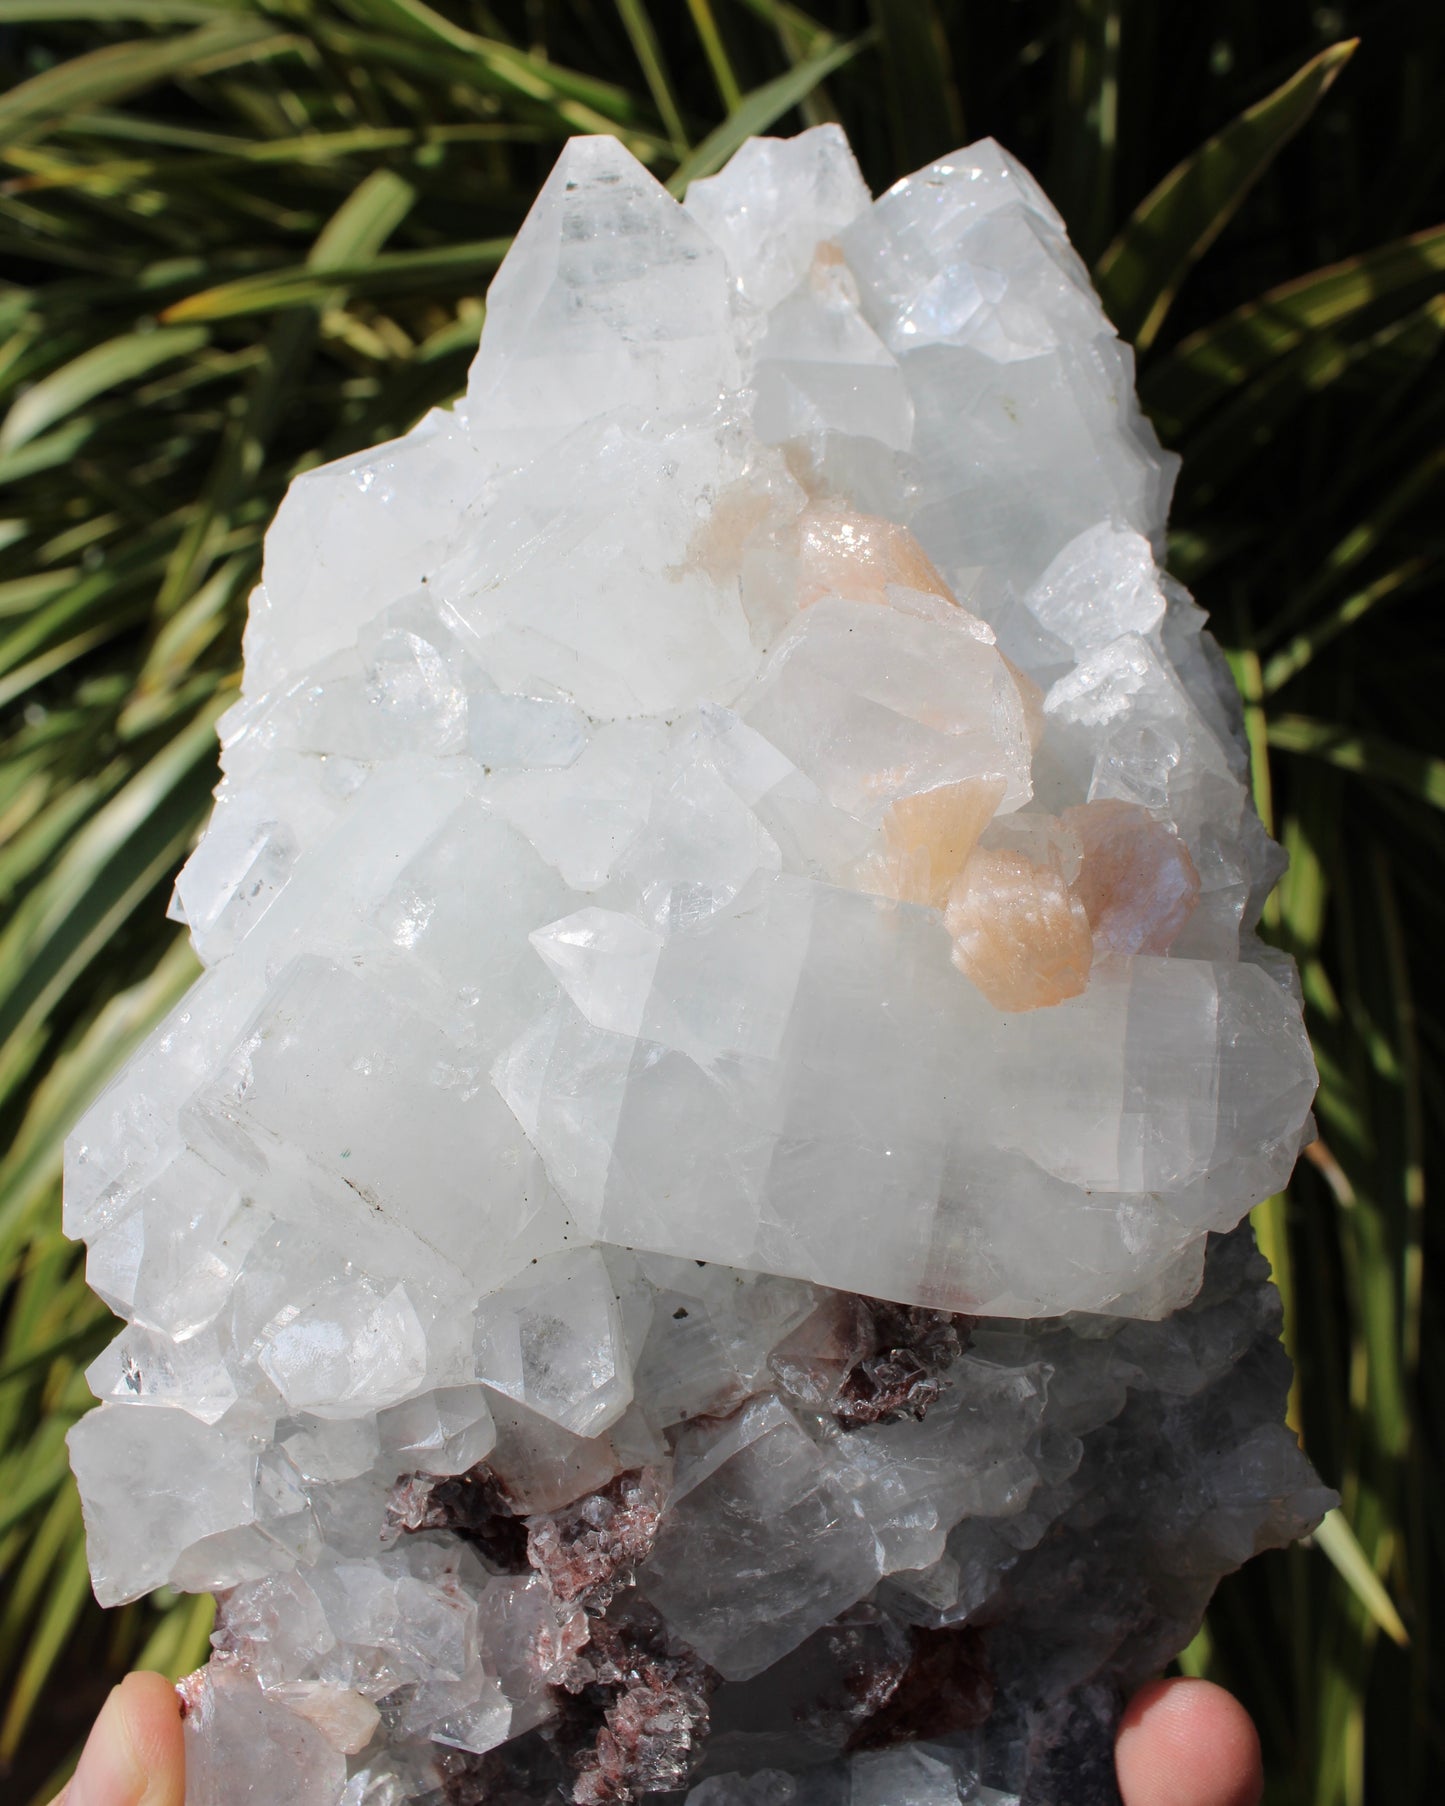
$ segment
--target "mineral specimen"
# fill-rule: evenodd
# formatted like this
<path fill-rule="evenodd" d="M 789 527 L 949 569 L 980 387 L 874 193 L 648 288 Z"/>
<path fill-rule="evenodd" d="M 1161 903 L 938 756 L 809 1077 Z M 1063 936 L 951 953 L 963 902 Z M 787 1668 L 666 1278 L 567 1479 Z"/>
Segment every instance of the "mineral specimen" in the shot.
<path fill-rule="evenodd" d="M 1119 1701 L 1188 1639 L 1221 1572 L 1309 1527 L 1329 1503 L 1286 1428 L 1277 1302 L 1242 1215 L 1283 1183 L 1306 1130 L 1314 1077 L 1291 970 L 1253 931 L 1279 862 L 1251 806 L 1232 685 L 1195 606 L 1158 565 L 1173 467 L 1132 401 L 1132 369 L 1048 200 L 1008 155 L 980 143 L 870 199 L 839 131 L 751 142 L 680 206 L 612 139 L 569 144 L 496 279 L 467 397 L 394 443 L 297 479 L 269 536 L 213 818 L 175 893 L 207 973 L 83 1120 L 68 1149 L 67 1229 L 89 1243 L 89 1282 L 130 1323 L 89 1372 L 101 1404 L 71 1434 L 98 1596 L 114 1604 L 162 1584 L 220 1594 L 214 1659 L 186 1685 L 191 1806 L 690 1801 L 695 1806 L 906 1806 L 1107 1801 Z"/>

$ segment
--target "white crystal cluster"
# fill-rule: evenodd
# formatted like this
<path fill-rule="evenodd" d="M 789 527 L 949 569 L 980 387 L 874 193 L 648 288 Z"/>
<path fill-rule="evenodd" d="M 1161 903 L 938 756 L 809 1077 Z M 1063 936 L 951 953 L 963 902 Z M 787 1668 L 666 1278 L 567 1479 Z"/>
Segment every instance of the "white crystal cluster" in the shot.
<path fill-rule="evenodd" d="M 1229 677 L 1188 596 L 1158 568 L 1172 468 L 1134 404 L 1131 366 L 1041 190 L 990 142 L 869 197 L 841 132 L 825 129 L 750 144 L 678 204 L 610 138 L 568 145 L 495 281 L 466 400 L 394 443 L 296 480 L 269 536 L 213 818 L 175 893 L 207 973 L 81 1122 L 68 1149 L 66 1229 L 89 1242 L 89 1282 L 130 1323 L 89 1373 L 101 1405 L 71 1434 L 98 1595 L 115 1603 L 159 1585 L 227 1591 L 217 1660 L 193 1688 L 191 1801 L 391 1806 L 402 1800 L 681 1799 L 702 1764 L 697 1804 L 928 1806 L 1028 1786 L 1030 1730 L 997 1703 L 1012 1646 L 970 1628 L 1059 1603 L 1043 1548 L 1129 1459 L 1161 1523 L 1119 1505 L 1120 1534 L 1177 1581 L 1128 1620 L 1186 1634 L 1217 1573 L 1317 1515 L 1318 1493 L 1283 1428 L 1268 1295 L 1241 1239 L 1218 1242 L 1220 1303 L 1196 1302 L 1210 1242 L 1284 1181 L 1305 1131 L 1315 1077 L 1289 969 L 1252 932 L 1278 862 L 1251 806 Z M 1064 1700 L 1110 1656 L 1079 1631 L 1043 1699 Z M 877 1680 L 870 1706 L 803 1707 L 840 1684 L 844 1644 Z M 903 1705 L 928 1689 L 973 1698 L 931 1741 Z M 757 1682 L 783 1663 L 798 1711 L 770 1729 Z M 947 1643 L 949 1684 L 919 1676 L 927 1635 Z"/>

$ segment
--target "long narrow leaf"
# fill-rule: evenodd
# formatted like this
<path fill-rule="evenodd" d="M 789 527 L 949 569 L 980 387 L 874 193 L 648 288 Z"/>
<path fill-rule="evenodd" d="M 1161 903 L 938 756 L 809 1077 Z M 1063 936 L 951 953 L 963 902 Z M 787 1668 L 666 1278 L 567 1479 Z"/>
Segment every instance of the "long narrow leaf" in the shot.
<path fill-rule="evenodd" d="M 1408 1645 L 1409 1637 L 1398 1611 L 1343 1513 L 1338 1509 L 1329 1512 L 1315 1533 L 1315 1539 L 1347 1585 L 1381 1630 L 1400 1646 Z"/>
<path fill-rule="evenodd" d="M 42 1189 L 59 1178 L 64 1136 L 108 1078 L 116 1063 L 130 1052 L 179 999 L 197 975 L 198 966 L 185 935 L 176 935 L 150 974 L 108 1002 L 86 1026 L 77 1043 L 61 1054 L 36 1090 L 20 1130 L 0 1166 L 0 1248 L 34 1204 Z"/>
<path fill-rule="evenodd" d="M 710 0 L 688 0 L 690 12 L 725 110 L 729 113 L 742 103 L 741 89 L 711 7 Z"/>
<path fill-rule="evenodd" d="M 550 103 L 566 113 L 566 103 L 579 103 L 584 110 L 570 114 L 583 130 L 596 130 L 608 121 L 617 124 L 637 123 L 637 107 L 625 90 L 552 63 L 497 40 L 483 38 L 456 25 L 421 0 L 348 0 L 348 8 L 355 17 L 383 24 L 418 41 L 441 44 L 472 59 L 493 80 L 530 99 Z"/>
<path fill-rule="evenodd" d="M 507 238 L 432 250 L 384 254 L 363 262 L 330 266 L 323 275 L 308 265 L 224 284 L 171 305 L 162 316 L 168 322 L 211 320 L 318 305 L 336 290 L 373 295 L 413 288 L 423 283 L 487 276 L 499 265 L 511 243 Z"/>
<path fill-rule="evenodd" d="M 964 135 L 961 105 L 949 58 L 947 42 L 935 0 L 873 0 L 871 5 L 885 76 L 885 90 L 899 162 L 906 169 L 924 166 L 960 145 Z"/>
<path fill-rule="evenodd" d="M 11 408 L 0 426 L 0 453 L 25 444 L 97 396 L 179 358 L 185 357 L 207 345 L 209 335 L 203 328 L 158 329 L 124 335 L 92 348 L 30 387 Z"/>
<path fill-rule="evenodd" d="M 205 794 L 214 756 L 214 723 L 226 699 L 218 696 L 179 734 L 79 833 L 46 881 L 35 890 L 0 935 L 0 1044 L 27 1021 L 42 1017 L 60 991 L 104 943 L 105 936 L 152 885 L 188 835 L 199 800 Z M 9 1049 L 2 1061 L 14 1071 Z"/>
<path fill-rule="evenodd" d="M 374 257 L 409 211 L 416 197 L 415 187 L 391 169 L 378 169 L 364 179 L 332 217 L 315 240 L 307 265 L 316 271 L 336 268 Z"/>
<path fill-rule="evenodd" d="M 137 40 L 105 46 L 61 63 L 16 86 L 0 99 L 0 146 L 23 131 L 53 126 L 79 108 L 118 102 L 158 82 L 185 72 L 217 67 L 226 62 L 255 57 L 268 40 L 278 51 L 286 45 L 271 21 L 253 16 L 227 17 L 179 37 Z"/>
<path fill-rule="evenodd" d="M 1308 668 L 1325 648 L 1383 603 L 1404 594 L 1432 569 L 1430 561 L 1422 556 L 1406 560 L 1344 600 L 1316 625 L 1295 635 L 1282 650 L 1270 657 L 1263 671 L 1263 691 L 1266 696 L 1272 695 Z"/>
<path fill-rule="evenodd" d="M 1295 715 L 1284 715 L 1269 722 L 1268 733 L 1269 744 L 1284 751 L 1319 759 L 1342 769 L 1391 785 L 1430 807 L 1445 809 L 1445 761 L 1371 734 L 1354 732 L 1343 726 Z"/>
<path fill-rule="evenodd" d="M 833 72 L 856 58 L 872 39 L 871 32 L 845 43 L 831 43 L 815 51 L 784 74 L 748 94 L 739 108 L 710 134 L 682 162 L 668 184 L 672 192 L 681 195 L 691 180 L 716 172 L 748 137 L 763 133 L 812 93 Z"/>
<path fill-rule="evenodd" d="M 77 1538 L 68 1550 L 45 1600 L 43 1611 L 29 1641 L 23 1665 L 13 1687 L 4 1719 L 0 1724 L 0 1761 L 12 1761 L 41 1689 L 62 1654 L 82 1609 L 90 1597 L 90 1580 L 83 1541 Z"/>
<path fill-rule="evenodd" d="M 675 154 L 681 157 L 686 155 L 689 143 L 671 81 L 657 36 L 643 0 L 614 0 L 617 6 L 662 123 L 671 141 Z"/>
<path fill-rule="evenodd" d="M 1317 328 L 1337 325 L 1373 306 L 1393 300 L 1410 307 L 1445 286 L 1445 226 L 1435 226 L 1361 256 L 1350 258 L 1284 284 L 1183 341 L 1167 358 L 1144 374 L 1140 384 L 1141 400 L 1169 437 L 1180 437 L 1213 406 Z"/>
<path fill-rule="evenodd" d="M 105 21 L 152 24 L 183 23 L 202 24 L 247 10 L 243 0 L 0 0 L 0 25 L 10 25 Z"/>
<path fill-rule="evenodd" d="M 1144 351 L 1153 343 L 1184 278 L 1223 230 L 1282 149 L 1306 123 L 1357 47 L 1353 38 L 1323 50 L 1293 76 L 1174 168 L 1142 202 L 1098 261 L 1094 275 L 1106 307 L 1122 336 Z"/>

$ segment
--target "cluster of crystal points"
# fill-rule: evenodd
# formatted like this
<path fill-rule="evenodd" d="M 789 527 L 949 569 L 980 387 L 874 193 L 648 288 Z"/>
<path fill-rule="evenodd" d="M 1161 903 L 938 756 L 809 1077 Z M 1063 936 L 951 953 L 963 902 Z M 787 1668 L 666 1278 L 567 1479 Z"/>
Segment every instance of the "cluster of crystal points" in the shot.
<path fill-rule="evenodd" d="M 1190 600 L 1157 566 L 1173 466 L 1133 403 L 1132 367 L 1038 186 L 990 142 L 932 166 L 872 203 L 840 132 L 751 142 L 680 206 L 610 138 L 569 144 L 496 280 L 467 398 L 391 445 L 299 478 L 270 533 L 214 817 L 176 892 L 207 973 L 84 1119 L 68 1150 L 67 1229 L 89 1241 L 89 1282 L 130 1324 L 89 1372 L 101 1404 L 71 1434 L 98 1596 L 117 1603 L 161 1584 L 221 1593 L 215 1658 L 187 1687 L 191 1806 L 507 1806 L 687 1799 L 694 1806 L 904 1806 L 1109 1800 L 1119 1699 L 1188 1638 L 1220 1573 L 1309 1527 L 1328 1503 L 1286 1428 L 1276 1298 L 1241 1215 L 1282 1184 L 1307 1128 L 1314 1076 L 1290 969 L 1252 931 L 1279 862 L 1251 807 L 1230 679 Z"/>

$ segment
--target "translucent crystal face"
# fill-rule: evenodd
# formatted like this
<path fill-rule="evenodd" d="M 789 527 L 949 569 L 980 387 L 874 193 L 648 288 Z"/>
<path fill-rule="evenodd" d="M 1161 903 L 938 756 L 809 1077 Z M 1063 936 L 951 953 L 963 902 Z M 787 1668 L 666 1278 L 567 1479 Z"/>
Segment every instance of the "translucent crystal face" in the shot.
<path fill-rule="evenodd" d="M 1148 1367 L 1118 1350 L 1199 1290 L 1207 1242 L 1284 1182 L 1306 1128 L 1315 1077 L 1289 969 L 1252 932 L 1278 860 L 1253 811 L 1228 676 L 1193 604 L 1157 565 L 1173 468 L 1133 403 L 1132 370 L 1047 199 L 996 145 L 975 145 L 870 200 L 841 132 L 751 142 L 680 206 L 611 138 L 569 144 L 497 277 L 466 400 L 391 444 L 296 480 L 269 535 L 213 817 L 175 892 L 207 974 L 81 1122 L 68 1148 L 66 1228 L 89 1243 L 90 1282 L 131 1324 L 89 1374 L 103 1405 L 72 1434 L 100 1597 L 117 1602 L 157 1585 L 228 1588 L 224 1665 L 196 1687 L 196 1801 L 220 1803 L 235 1750 L 265 1745 L 260 1798 L 381 1803 L 474 1784 L 466 1762 L 528 1738 L 558 1752 L 566 1697 L 608 1698 L 606 1733 L 563 1753 L 578 1802 L 680 1792 L 719 1712 L 742 1771 L 788 1769 L 784 1744 L 730 1695 L 806 1647 L 836 1682 L 842 1639 L 865 1645 L 904 1738 L 910 1690 L 966 1699 L 926 1751 L 857 1757 L 841 1802 L 975 1798 L 939 1751 L 989 1716 L 958 1643 L 944 1686 L 907 1637 L 960 1632 L 1074 1500 L 1067 1479 Z M 1289 1533 L 1310 1482 L 1272 1430 L 1277 1374 L 1240 1409 L 1240 1543 Z M 1268 1320 L 1259 1274 L 1233 1281 L 1247 1332 L 1182 1390 L 1214 1384 Z M 970 1342 L 976 1319 L 1047 1320 L 1108 1312 L 1097 1332 L 1018 1323 Z M 764 1778 L 698 1802 L 793 1800 Z M 816 1763 L 838 1759 L 848 1737 L 794 1730 Z M 556 1786 L 528 1755 L 507 1785 Z M 1175 1345 L 1165 1324 L 1137 1344 L 1161 1361 Z"/>

